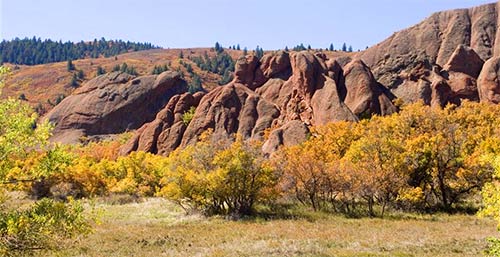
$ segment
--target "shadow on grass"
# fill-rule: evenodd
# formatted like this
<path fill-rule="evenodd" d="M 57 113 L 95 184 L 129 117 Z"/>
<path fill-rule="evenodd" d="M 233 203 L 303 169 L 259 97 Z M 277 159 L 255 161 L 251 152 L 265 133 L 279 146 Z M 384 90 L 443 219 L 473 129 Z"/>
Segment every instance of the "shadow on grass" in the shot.
<path fill-rule="evenodd" d="M 326 220 L 340 217 L 350 219 L 359 219 L 368 218 L 372 219 L 395 220 L 393 221 L 406 220 L 439 221 L 443 218 L 450 215 L 475 215 L 479 209 L 475 206 L 471 205 L 462 205 L 454 207 L 451 209 L 444 209 L 440 208 L 410 211 L 406 210 L 394 209 L 387 210 L 384 216 L 378 215 L 370 215 L 367 209 L 358 208 L 348 213 L 323 209 L 315 211 L 313 209 L 298 203 L 281 203 L 277 204 L 256 206 L 254 213 L 250 216 L 244 216 L 232 220 L 255 221 L 290 220 L 305 220 L 311 222 L 315 222 L 321 220 Z M 377 209 L 376 213 L 381 213 Z"/>

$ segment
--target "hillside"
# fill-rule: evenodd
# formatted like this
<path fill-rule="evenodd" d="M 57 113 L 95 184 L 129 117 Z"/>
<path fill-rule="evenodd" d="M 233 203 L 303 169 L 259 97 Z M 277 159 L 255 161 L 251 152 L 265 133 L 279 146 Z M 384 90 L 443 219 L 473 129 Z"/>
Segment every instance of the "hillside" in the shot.
<path fill-rule="evenodd" d="M 211 58 L 216 55 L 214 48 L 193 48 L 191 49 L 155 49 L 121 54 L 115 57 L 102 58 L 91 58 L 76 60 L 72 61 L 77 70 L 82 70 L 85 76 L 79 83 L 80 85 L 96 76 L 97 67 L 101 66 L 105 71 L 110 72 L 117 65 L 126 64 L 135 67 L 140 75 L 146 75 L 151 74 L 155 66 L 161 66 L 168 64 L 171 70 L 175 70 L 179 69 L 183 72 L 188 83 L 192 81 L 190 74 L 186 71 L 186 67 L 180 64 L 180 60 L 179 56 L 182 51 L 184 57 L 182 61 L 191 65 L 195 73 L 201 77 L 203 89 L 210 90 L 217 86 L 223 76 L 206 71 L 201 70 L 193 61 L 189 60 L 190 57 L 203 57 L 206 51 Z M 6 63 L 5 65 L 11 68 L 13 72 L 11 77 L 7 81 L 1 97 L 12 97 L 17 98 L 22 94 L 24 94 L 28 102 L 42 114 L 46 113 L 51 109 L 61 96 L 69 96 L 76 88 L 69 86 L 73 75 L 77 71 L 67 72 L 67 62 L 59 62 L 32 66 L 26 65 L 15 65 Z M 224 49 L 235 61 L 243 55 L 243 51 Z M 326 53 L 333 56 L 348 54 L 349 53 L 331 52 Z"/>
<path fill-rule="evenodd" d="M 81 69 L 86 76 L 79 84 L 79 89 L 75 91 L 70 82 L 76 71 L 68 72 L 64 62 L 30 67 L 21 66 L 7 83 L 10 87 L 5 90 L 5 95 L 25 98 L 56 125 L 55 132 L 57 138 L 65 142 L 74 142 L 82 136 L 107 135 L 138 129 L 136 134 L 123 150 L 124 154 L 136 150 L 166 154 L 177 147 L 192 144 L 203 131 L 211 128 L 217 138 L 223 139 L 237 133 L 247 138 L 261 139 L 265 131 L 270 130 L 270 137 L 264 146 L 265 152 L 273 152 L 280 146 L 301 142 L 306 136 L 310 127 L 342 120 L 352 121 L 396 112 L 402 104 L 422 101 L 429 105 L 443 107 L 449 104 L 460 105 L 463 100 L 499 103 L 500 98 L 497 72 L 498 56 L 496 28 L 499 8 L 495 3 L 478 7 L 440 12 L 432 15 L 417 25 L 395 33 L 388 39 L 364 51 L 355 53 L 316 50 L 265 52 L 261 59 L 251 53 L 244 57 L 242 51 L 209 48 L 164 50 L 158 49 L 124 54 L 114 58 L 85 59 L 74 61 L 77 70 Z M 193 61 L 205 58 L 208 65 L 213 62 L 215 55 L 229 53 L 235 66 L 233 76 L 216 69 L 203 70 Z M 98 67 L 103 67 L 107 72 L 124 63 L 136 69 L 140 75 L 124 78 L 117 74 L 94 78 Z M 166 64 L 179 75 L 171 73 L 165 76 L 149 77 L 155 66 Z M 167 87 L 177 92 L 166 99 L 142 88 Z M 192 97 L 184 85 L 192 85 L 196 80 L 200 82 L 205 92 Z M 187 123 L 181 117 L 191 109 L 194 118 Z M 176 80 L 178 75 L 183 80 L 172 86 L 172 79 Z M 111 120 L 122 120 L 122 125 L 110 124 Z M 134 108 L 152 103 L 148 109 Z M 137 98 L 129 99 L 129 94 L 135 94 Z M 136 84 L 141 85 L 138 92 L 135 88 Z M 151 103 L 151 99 L 163 100 Z"/>
<path fill-rule="evenodd" d="M 124 63 L 137 69 L 138 73 L 144 75 L 151 74 L 155 65 L 161 66 L 167 64 L 171 70 L 181 69 L 184 73 L 187 81 L 191 83 L 191 77 L 184 66 L 180 64 L 179 54 L 182 51 L 184 55 L 183 62 L 191 64 L 195 73 L 200 75 L 204 89 L 210 89 L 216 86 L 221 78 L 221 76 L 207 71 L 203 71 L 196 65 L 192 61 L 188 60 L 188 56 L 203 56 L 206 51 L 211 57 L 215 56 L 214 50 L 209 48 L 199 48 L 197 49 L 157 49 L 121 54 L 116 57 L 102 58 L 90 58 L 72 61 L 77 70 L 82 70 L 85 76 L 85 78 L 79 82 L 82 84 L 96 76 L 97 68 L 99 65 L 106 71 L 110 72 L 116 65 L 121 65 Z M 56 103 L 58 97 L 70 95 L 75 89 L 70 84 L 73 74 L 77 71 L 68 72 L 67 67 L 67 62 L 60 62 L 56 63 L 46 64 L 32 66 L 24 65 L 17 65 L 17 69 L 11 64 L 5 64 L 13 69 L 13 74 L 6 82 L 7 87 L 4 90 L 2 97 L 18 97 L 22 94 L 24 94 L 28 102 L 34 107 L 38 109 L 41 107 L 40 113 L 44 113 L 50 110 L 54 106 L 47 102 Z M 242 51 L 225 50 L 232 56 L 233 60 L 242 55 Z"/>
<path fill-rule="evenodd" d="M 107 40 L 104 38 L 87 42 L 81 41 L 77 43 L 69 41 L 63 43 L 62 41 L 54 41 L 47 39 L 43 41 L 39 38 L 34 37 L 30 39 L 26 38 L 22 39 L 16 38 L 12 40 L 4 40 L 0 42 L 0 63 L 8 63 L 30 65 L 42 64 L 87 58 L 85 57 L 97 58 L 101 56 L 107 57 L 114 56 L 123 53 L 160 48 L 149 43 L 141 43 L 119 40 Z"/>

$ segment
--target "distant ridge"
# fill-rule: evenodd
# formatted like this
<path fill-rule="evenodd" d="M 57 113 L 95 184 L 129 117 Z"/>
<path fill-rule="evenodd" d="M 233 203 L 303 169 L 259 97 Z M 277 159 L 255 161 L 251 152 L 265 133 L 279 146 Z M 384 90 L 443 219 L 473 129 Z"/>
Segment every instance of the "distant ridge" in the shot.
<path fill-rule="evenodd" d="M 4 40 L 0 43 L 0 63 L 7 63 L 23 65 L 34 65 L 81 59 L 90 57 L 94 58 L 115 56 L 123 53 L 160 48 L 150 43 L 141 43 L 119 40 L 106 40 L 104 37 L 99 40 L 95 39 L 89 42 L 81 41 L 77 43 L 69 41 L 65 42 L 59 41 L 54 41 L 50 39 L 40 40 L 42 39 L 34 37 L 30 39 L 28 38 L 21 39 L 17 38 L 8 41 Z"/>

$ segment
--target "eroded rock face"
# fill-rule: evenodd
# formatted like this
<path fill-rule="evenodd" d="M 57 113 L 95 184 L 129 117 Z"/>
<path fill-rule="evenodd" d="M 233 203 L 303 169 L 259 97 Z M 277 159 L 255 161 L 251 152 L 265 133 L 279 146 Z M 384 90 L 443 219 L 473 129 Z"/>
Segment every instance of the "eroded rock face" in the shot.
<path fill-rule="evenodd" d="M 471 77 L 476 78 L 478 77 L 480 73 L 483 66 L 484 62 L 476 52 L 472 48 L 462 45 L 458 45 L 448 61 L 443 68 L 448 71 L 467 74 Z"/>
<path fill-rule="evenodd" d="M 372 70 L 378 81 L 387 86 L 391 87 L 393 82 L 391 78 L 395 72 L 405 68 L 410 63 L 427 59 L 430 63 L 434 63 L 442 67 L 446 64 L 456 49 L 458 45 L 463 45 L 471 47 L 478 55 L 482 60 L 486 60 L 493 56 L 495 42 L 497 37 L 496 33 L 497 29 L 497 16 L 498 9 L 496 4 L 488 4 L 468 9 L 463 9 L 440 12 L 434 14 L 420 23 L 410 28 L 394 33 L 391 37 L 359 54 L 359 56 Z"/>
<path fill-rule="evenodd" d="M 353 61 L 344 68 L 335 60 L 331 61 L 323 54 L 305 51 L 292 53 L 282 52 L 270 53 L 258 61 L 253 55 L 238 59 L 235 71 L 235 79 L 229 84 L 215 88 L 209 93 L 198 98 L 189 94 L 175 95 L 153 121 L 142 126 L 135 135 L 122 149 L 123 154 L 138 150 L 147 151 L 166 155 L 176 148 L 194 144 L 202 133 L 210 129 L 215 140 L 226 140 L 238 134 L 245 138 L 262 139 L 266 130 L 272 128 L 271 135 L 263 147 L 267 153 L 277 150 L 280 145 L 289 145 L 299 143 L 305 140 L 309 126 L 323 125 L 332 121 L 358 121 L 358 115 L 375 114 L 384 115 L 397 111 L 392 102 L 393 95 L 375 80 L 368 67 L 360 60 Z M 196 107 L 193 119 L 187 124 L 182 121 L 182 114 L 192 107 Z"/>
<path fill-rule="evenodd" d="M 441 105 L 449 103 L 461 104 L 461 99 L 478 100 L 477 80 L 485 60 L 500 54 L 500 34 L 497 33 L 499 8 L 497 4 L 487 4 L 473 8 L 453 10 L 435 13 L 420 23 L 407 29 L 395 33 L 384 41 L 360 53 L 356 57 L 363 60 L 372 71 L 376 80 L 391 90 L 396 96 L 408 101 L 422 100 L 426 103 L 432 103 Z"/>
<path fill-rule="evenodd" d="M 194 94 L 186 93 L 173 96 L 168 103 L 156 116 L 156 117 L 152 122 L 144 124 L 135 134 L 133 138 L 126 143 L 121 149 L 121 154 L 127 154 L 133 151 L 143 151 L 161 154 L 167 154 L 177 148 L 181 142 L 183 134 L 187 126 L 187 121 L 183 120 L 183 115 L 191 109 L 197 107 L 204 93 L 199 92 Z"/>
<path fill-rule="evenodd" d="M 120 133 L 132 129 L 137 129 L 145 123 L 153 120 L 157 113 L 169 100 L 172 96 L 186 91 L 186 82 L 181 79 L 179 74 L 174 72 L 165 72 L 159 75 L 135 77 L 119 72 L 113 72 L 93 79 L 86 83 L 72 95 L 66 98 L 44 117 L 55 125 L 54 134 L 54 140 L 62 142 L 76 142 L 80 136 Z"/>
<path fill-rule="evenodd" d="M 90 81 L 46 116 L 57 124 L 56 131 L 74 138 L 81 135 L 114 133 L 139 127 L 134 137 L 121 149 L 123 153 L 139 150 L 166 155 L 178 147 L 183 147 L 196 142 L 201 134 L 209 129 L 213 130 L 214 140 L 227 140 L 237 133 L 246 138 L 262 139 L 265 131 L 270 130 L 270 135 L 263 147 L 264 152 L 271 153 L 281 146 L 300 143 L 307 138 L 310 126 L 322 125 L 332 121 L 356 121 L 374 114 L 385 115 L 398 111 L 393 102 L 397 97 L 407 103 L 420 101 L 433 106 L 442 107 L 450 103 L 459 105 L 463 99 L 500 103 L 500 36 L 497 32 L 499 9 L 495 3 L 468 9 L 455 10 L 437 13 L 415 26 L 396 33 L 381 43 L 357 54 L 335 54 L 336 58 L 328 59 L 329 53 L 306 51 L 289 53 L 282 51 L 269 53 L 259 60 L 254 56 L 246 56 L 238 59 L 235 66 L 234 80 L 207 93 L 185 94 L 185 82 L 173 73 L 135 78 L 121 73 L 108 74 Z M 193 118 L 190 122 L 183 120 L 183 115 L 191 108 L 196 108 Z"/>
<path fill-rule="evenodd" d="M 354 114 L 358 116 L 373 114 L 387 115 L 398 111 L 392 103 L 392 101 L 395 97 L 385 88 L 376 81 L 369 68 L 360 60 L 354 60 L 345 66 L 343 75 L 345 79 L 345 98 L 343 99 L 345 103 Z"/>
<path fill-rule="evenodd" d="M 182 139 L 181 146 L 185 146 L 196 142 L 201 134 L 208 129 L 212 129 L 215 140 L 220 139 L 227 139 L 231 135 L 237 133 L 241 134 L 244 138 L 260 138 L 263 134 L 265 129 L 270 127 L 273 120 L 278 117 L 280 112 L 276 106 L 264 99 L 249 88 L 239 84 L 231 83 L 224 86 L 218 87 L 203 97 L 194 115 L 193 119 L 187 127 Z"/>
<path fill-rule="evenodd" d="M 500 83 L 499 79 L 500 75 L 500 57 L 494 57 L 489 60 L 485 63 L 481 73 L 478 79 L 478 87 L 479 97 L 481 101 L 489 102 L 493 103 L 498 104 L 500 103 Z"/>

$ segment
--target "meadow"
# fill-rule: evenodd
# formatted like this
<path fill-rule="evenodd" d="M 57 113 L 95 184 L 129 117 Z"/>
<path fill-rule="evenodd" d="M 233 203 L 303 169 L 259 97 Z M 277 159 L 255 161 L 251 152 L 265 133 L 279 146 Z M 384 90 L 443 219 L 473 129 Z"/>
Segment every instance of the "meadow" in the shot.
<path fill-rule="evenodd" d="M 299 206 L 288 211 L 289 217 L 275 217 L 257 216 L 253 218 L 234 221 L 218 216 L 208 218 L 196 214 L 187 215 L 176 205 L 161 198 L 147 198 L 143 200 L 120 204 L 108 199 L 96 200 L 92 205 L 98 214 L 99 224 L 95 226 L 93 233 L 85 237 L 79 237 L 65 250 L 53 252 L 45 252 L 40 256 L 276 256 L 480 256 L 487 245 L 485 238 L 496 235 L 495 222 L 490 219 L 481 219 L 473 215 L 458 214 L 454 215 L 444 214 L 414 214 L 392 213 L 383 218 L 349 218 L 344 216 L 312 211 Z"/>

